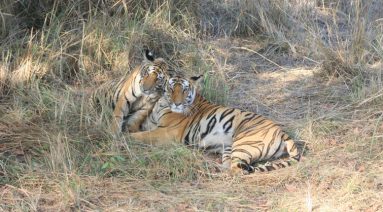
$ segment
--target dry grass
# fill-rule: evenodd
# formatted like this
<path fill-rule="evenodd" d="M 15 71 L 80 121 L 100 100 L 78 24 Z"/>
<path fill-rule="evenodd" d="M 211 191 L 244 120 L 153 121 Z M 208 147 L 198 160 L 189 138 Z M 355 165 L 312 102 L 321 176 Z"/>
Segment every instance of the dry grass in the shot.
<path fill-rule="evenodd" d="M 169 0 L 157 1 L 97 0 L 75 1 L 18 1 L 4 0 L 0 5 L 0 210 L 11 211 L 125 210 L 142 211 L 166 210 L 171 211 L 314 211 L 382 211 L 383 170 L 380 165 L 383 161 L 383 25 L 382 18 L 383 2 L 376 0 L 362 1 L 358 0 L 316 1 L 295 0 L 285 1 L 177 1 Z M 108 114 L 99 114 L 91 108 L 87 100 L 87 93 L 103 81 L 124 75 L 141 60 L 140 50 L 147 45 L 170 62 L 174 68 L 184 70 L 190 74 L 206 74 L 206 96 L 212 101 L 261 113 L 285 125 L 286 129 L 299 140 L 305 141 L 308 147 L 302 162 L 295 166 L 273 172 L 240 177 L 231 177 L 217 170 L 218 157 L 206 155 L 178 144 L 162 147 L 151 147 L 123 138 L 123 148 L 117 148 L 109 132 Z"/>

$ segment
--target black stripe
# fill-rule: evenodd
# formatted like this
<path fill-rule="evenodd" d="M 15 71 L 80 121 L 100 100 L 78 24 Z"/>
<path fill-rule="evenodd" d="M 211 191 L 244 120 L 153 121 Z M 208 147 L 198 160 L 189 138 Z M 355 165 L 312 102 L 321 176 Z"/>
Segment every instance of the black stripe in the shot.
<path fill-rule="evenodd" d="M 122 89 L 118 89 L 116 92 L 116 95 L 115 95 L 117 98 L 117 100 L 120 94 L 121 90 Z"/>
<path fill-rule="evenodd" d="M 153 124 L 157 125 L 158 124 L 156 120 L 154 120 L 154 117 L 151 113 L 150 118 L 150 122 Z"/>
<path fill-rule="evenodd" d="M 265 142 L 263 141 L 245 141 L 247 142 L 243 142 L 239 144 L 236 144 L 236 147 L 244 146 L 247 145 L 252 147 L 256 147 L 254 145 Z"/>
<path fill-rule="evenodd" d="M 269 153 L 270 149 L 273 144 L 274 146 L 276 133 L 278 133 L 278 130 L 275 130 L 272 137 L 271 142 L 270 140 L 267 146 L 266 153 L 267 156 Z"/>
<path fill-rule="evenodd" d="M 197 125 L 195 125 L 193 129 L 194 129 L 193 132 L 192 140 L 193 144 L 194 144 L 197 139 L 196 137 L 197 137 L 199 131 L 200 133 L 200 128 L 201 128 L 200 124 Z"/>
<path fill-rule="evenodd" d="M 159 116 L 158 120 L 159 120 L 164 116 L 167 114 L 171 113 L 171 111 L 166 111 L 168 112 L 163 112 L 165 113 L 161 114 L 161 116 Z"/>
<path fill-rule="evenodd" d="M 203 139 L 207 134 L 211 132 L 214 127 L 216 123 L 216 118 L 214 115 L 209 121 L 208 126 L 207 124 L 207 128 L 205 132 L 201 134 L 201 139 Z"/>
<path fill-rule="evenodd" d="M 261 128 L 258 129 L 257 133 L 261 131 L 265 131 L 261 134 L 265 137 L 270 130 L 271 126 L 272 127 L 276 125 L 274 123 L 270 123 L 266 125 L 261 127 Z"/>
<path fill-rule="evenodd" d="M 294 141 L 292 148 L 289 150 L 291 152 L 295 150 L 296 148 L 297 150 L 297 146 L 296 146 Z"/>
<path fill-rule="evenodd" d="M 256 113 L 248 112 L 244 111 L 247 113 L 244 115 L 245 117 L 254 115 Z"/>
<path fill-rule="evenodd" d="M 254 148 L 258 150 L 259 152 L 259 158 L 256 159 L 258 160 L 262 158 L 263 158 L 263 154 L 264 144 L 262 145 L 261 143 L 261 145 L 253 147 Z M 260 147 L 263 149 L 258 148 Z"/>
<path fill-rule="evenodd" d="M 193 135 L 197 135 L 200 129 L 201 124 L 200 126 L 200 124 L 196 125 L 195 125 L 193 129 Z M 193 139 L 194 141 L 194 136 Z"/>
<path fill-rule="evenodd" d="M 233 156 L 231 157 L 232 161 L 237 159 L 238 160 L 242 162 L 247 163 L 244 159 L 241 158 L 236 156 Z"/>
<path fill-rule="evenodd" d="M 190 130 L 189 130 L 185 138 L 184 139 L 184 144 L 188 146 L 190 143 L 189 134 L 190 136 Z"/>
<path fill-rule="evenodd" d="M 213 109 L 206 118 L 207 119 L 208 119 L 220 108 L 218 107 L 214 109 Z"/>
<path fill-rule="evenodd" d="M 232 127 L 233 120 L 235 116 L 232 116 L 223 126 L 224 131 L 225 129 L 225 134 L 229 133 L 228 132 Z M 226 127 L 226 126 L 228 123 L 229 125 Z"/>
<path fill-rule="evenodd" d="M 115 104 L 117 103 L 117 100 L 115 100 L 113 95 L 109 95 L 109 101 L 107 100 L 109 105 L 110 101 L 111 102 Z M 118 98 L 117 97 L 117 99 L 118 99 Z"/>
<path fill-rule="evenodd" d="M 222 114 L 219 120 L 220 123 L 224 117 L 225 119 L 225 117 L 233 112 L 234 112 L 235 109 L 234 108 L 230 109 L 230 108 L 226 110 L 222 113 Z"/>
<path fill-rule="evenodd" d="M 284 142 L 280 141 L 280 143 L 277 149 L 273 154 L 273 155 L 270 156 L 271 159 L 279 152 L 281 147 L 282 147 L 282 143 Z"/>
<path fill-rule="evenodd" d="M 178 125 L 188 117 L 183 117 L 183 118 L 178 121 L 180 122 L 175 123 L 177 124 L 172 123 L 172 126 L 177 126 Z"/>
<path fill-rule="evenodd" d="M 253 121 L 252 125 L 257 126 L 262 124 L 268 120 L 261 116 L 258 117 L 252 120 Z"/>
<path fill-rule="evenodd" d="M 228 160 L 231 159 L 230 156 L 224 156 L 226 157 L 222 159 L 222 163 L 223 163 Z"/>
<path fill-rule="evenodd" d="M 251 172 L 255 171 L 252 169 L 254 168 L 250 166 L 247 162 L 247 161 L 241 158 L 237 157 L 232 157 L 232 161 L 234 159 L 238 159 L 240 162 L 237 163 L 237 167 L 247 171 Z"/>
<path fill-rule="evenodd" d="M 260 121 L 256 124 L 255 123 L 253 127 L 257 127 L 251 131 L 250 134 L 251 135 L 253 135 L 262 131 L 268 130 L 273 126 L 271 125 L 275 125 L 272 122 L 268 123 L 265 125 L 264 124 L 269 120 L 264 119 Z M 261 134 L 264 135 L 265 134 L 265 133 Z M 265 132 L 267 133 L 268 131 Z"/>
<path fill-rule="evenodd" d="M 244 124 L 248 122 L 258 114 L 252 114 L 252 116 L 244 119 L 240 122 L 238 126 L 242 126 Z"/>
<path fill-rule="evenodd" d="M 232 154 L 236 152 L 239 152 L 247 154 L 251 157 L 249 158 L 252 158 L 252 154 L 248 151 L 244 149 L 234 149 L 233 151 L 232 149 Z"/>
<path fill-rule="evenodd" d="M 201 116 L 203 116 L 203 113 L 201 109 L 198 111 L 202 112 L 198 115 L 195 115 L 189 123 L 191 123 L 190 126 L 197 120 L 200 121 Z"/>

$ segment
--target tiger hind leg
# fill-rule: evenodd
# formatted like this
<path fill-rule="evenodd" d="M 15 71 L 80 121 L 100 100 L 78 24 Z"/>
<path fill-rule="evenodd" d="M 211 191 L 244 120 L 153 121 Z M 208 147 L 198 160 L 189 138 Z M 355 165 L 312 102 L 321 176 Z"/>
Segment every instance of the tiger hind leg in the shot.
<path fill-rule="evenodd" d="M 300 161 L 301 154 L 300 153 L 294 141 L 286 134 L 281 138 L 284 140 L 285 146 L 284 152 L 288 154 L 288 157 L 284 158 L 281 158 L 281 160 L 266 162 L 268 163 L 254 167 L 254 171 L 265 172 L 270 171 L 290 166 Z"/>
<path fill-rule="evenodd" d="M 229 147 L 225 147 L 222 154 L 222 163 L 221 168 L 224 170 L 226 170 L 230 168 L 231 160 L 231 146 L 227 146 Z"/>
<path fill-rule="evenodd" d="M 251 164 L 251 161 L 254 156 L 255 152 L 250 152 L 245 150 L 242 145 L 239 149 L 234 143 L 232 151 L 230 157 L 230 170 L 231 174 L 235 175 L 242 174 L 249 174 L 253 172 L 254 172 L 254 168 Z"/>

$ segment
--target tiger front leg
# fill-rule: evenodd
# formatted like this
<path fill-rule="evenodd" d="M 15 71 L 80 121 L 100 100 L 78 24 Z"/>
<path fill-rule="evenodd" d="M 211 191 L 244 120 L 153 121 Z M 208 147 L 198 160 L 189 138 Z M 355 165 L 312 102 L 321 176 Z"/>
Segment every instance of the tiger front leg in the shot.
<path fill-rule="evenodd" d="M 143 123 L 150 113 L 151 111 L 151 109 L 142 109 L 138 111 L 131 115 L 127 121 L 127 125 L 126 125 L 129 132 L 132 133 L 140 131 L 140 128 Z"/>
<path fill-rule="evenodd" d="M 174 142 L 178 142 L 178 140 L 176 134 L 172 131 L 168 129 L 164 128 L 159 128 L 152 131 L 146 131 L 142 132 L 130 133 L 130 135 L 134 140 L 142 142 L 146 144 L 156 145 L 160 145 L 169 144 Z"/>
<path fill-rule="evenodd" d="M 112 125 L 111 128 L 113 135 L 118 135 L 122 130 L 122 125 L 123 119 L 122 117 L 117 115 L 113 115 Z"/>
<path fill-rule="evenodd" d="M 117 102 L 114 109 L 113 113 L 112 130 L 112 131 L 114 135 L 118 135 L 122 131 L 123 117 L 129 113 L 129 109 L 126 101 L 122 100 L 125 98 L 120 98 Z"/>

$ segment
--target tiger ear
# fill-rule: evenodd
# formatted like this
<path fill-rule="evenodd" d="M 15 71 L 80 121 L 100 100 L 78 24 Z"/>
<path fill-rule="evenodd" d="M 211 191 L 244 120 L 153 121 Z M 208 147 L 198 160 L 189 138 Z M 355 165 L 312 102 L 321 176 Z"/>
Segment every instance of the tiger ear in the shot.
<path fill-rule="evenodd" d="M 198 75 L 200 76 L 194 76 L 190 77 L 191 80 L 196 83 L 201 83 L 199 82 L 203 81 L 203 75 Z"/>
<path fill-rule="evenodd" d="M 198 75 L 200 76 L 193 76 L 190 78 L 191 82 L 195 85 L 198 91 L 201 92 L 204 86 L 204 79 L 203 75 Z"/>
<path fill-rule="evenodd" d="M 144 60 L 152 61 L 152 63 L 155 59 L 155 57 L 153 51 L 149 50 L 150 49 L 145 49 L 143 53 L 144 55 Z"/>

